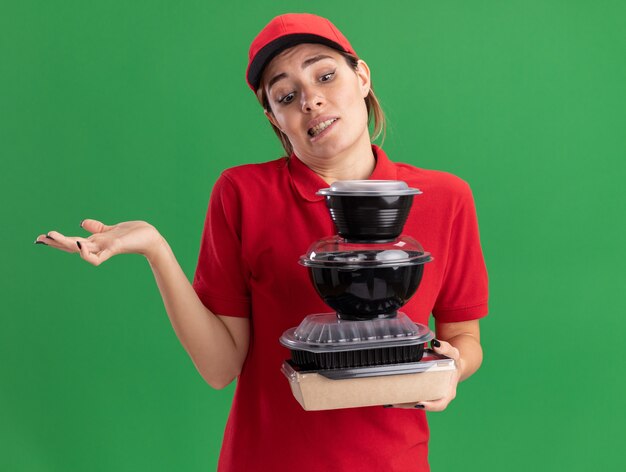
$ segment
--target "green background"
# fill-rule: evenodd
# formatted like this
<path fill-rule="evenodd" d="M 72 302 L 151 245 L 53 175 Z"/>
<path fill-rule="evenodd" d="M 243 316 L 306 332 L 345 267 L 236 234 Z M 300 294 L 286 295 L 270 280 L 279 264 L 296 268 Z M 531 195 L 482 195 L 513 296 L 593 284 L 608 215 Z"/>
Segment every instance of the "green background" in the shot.
<path fill-rule="evenodd" d="M 393 160 L 455 173 L 470 183 L 475 196 L 491 289 L 490 314 L 481 324 L 485 357 L 481 371 L 460 386 L 458 397 L 445 412 L 428 414 L 432 430 L 430 462 L 434 470 L 615 470 L 624 465 L 625 384 L 622 342 L 625 325 L 624 175 L 626 112 L 626 7 L 622 1 L 516 1 L 306 2 L 42 1 L 2 2 L 0 18 L 0 122 L 2 247 L 0 357 L 0 471 L 207 471 L 215 468 L 234 386 L 215 392 L 200 377 L 172 330 L 147 261 L 140 255 L 119 256 L 96 268 L 73 255 L 32 243 L 37 235 L 53 230 L 76 236 L 88 235 L 77 226 L 83 218 L 97 218 L 109 224 L 138 218 L 154 224 L 169 242 L 189 279 L 193 275 L 209 193 L 221 170 L 237 164 L 275 159 L 282 151 L 244 79 L 249 41 L 275 15 L 290 11 L 308 11 L 330 17 L 371 67 L 374 85 L 390 123 L 384 147 Z"/>

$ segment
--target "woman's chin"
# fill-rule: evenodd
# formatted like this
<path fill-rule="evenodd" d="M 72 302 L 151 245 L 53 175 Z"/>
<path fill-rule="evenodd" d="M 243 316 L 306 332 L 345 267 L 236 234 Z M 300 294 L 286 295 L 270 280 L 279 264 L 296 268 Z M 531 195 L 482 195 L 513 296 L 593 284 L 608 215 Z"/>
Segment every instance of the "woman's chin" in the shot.
<path fill-rule="evenodd" d="M 306 143 L 305 149 L 307 154 L 322 158 L 322 157 L 329 158 L 349 153 L 351 149 L 358 149 L 360 142 L 358 139 L 350 139 L 350 137 L 340 133 L 334 133 L 321 140 Z"/>
<path fill-rule="evenodd" d="M 319 159 L 329 159 L 343 154 L 350 149 L 350 146 L 343 145 L 340 143 L 331 143 L 327 142 L 325 143 L 321 143 L 307 147 L 305 154 L 312 157 Z"/>

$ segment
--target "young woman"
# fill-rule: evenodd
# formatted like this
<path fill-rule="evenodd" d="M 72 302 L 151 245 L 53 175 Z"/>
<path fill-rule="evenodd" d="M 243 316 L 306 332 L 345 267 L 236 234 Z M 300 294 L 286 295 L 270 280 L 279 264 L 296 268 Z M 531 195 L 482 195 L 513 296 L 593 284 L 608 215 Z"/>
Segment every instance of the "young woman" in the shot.
<path fill-rule="evenodd" d="M 53 230 L 35 241 L 79 255 L 96 266 L 116 254 L 143 253 L 151 266 L 174 330 L 203 378 L 214 388 L 222 388 L 238 378 L 232 410 L 227 424 L 219 465 L 221 471 L 323 471 L 383 471 L 428 470 L 427 449 L 429 435 L 425 411 L 442 411 L 456 395 L 457 383 L 475 373 L 482 361 L 478 320 L 487 314 L 487 276 L 481 250 L 473 199 L 468 184 L 451 174 L 392 163 L 381 148 L 371 144 L 368 122 L 374 117 L 376 133 L 382 128 L 383 115 L 372 89 L 370 71 L 366 63 L 358 57 L 345 37 L 326 19 L 306 14 L 286 14 L 273 19 L 257 36 L 251 46 L 246 80 L 263 106 L 268 119 L 285 148 L 286 156 L 266 163 L 241 166 L 224 171 L 214 186 L 208 211 L 193 285 L 186 278 L 169 246 L 152 225 L 138 220 L 109 226 L 89 218 L 80 225 L 92 234 L 87 238 L 65 236 Z M 416 200 L 403 232 L 416 238 L 436 259 L 426 267 L 419 291 L 402 310 L 415 321 L 426 325 L 431 314 L 435 317 L 436 334 L 433 349 L 454 359 L 459 371 L 444 399 L 421 403 L 325 411 L 305 412 L 294 398 L 279 368 L 290 353 L 277 342 L 282 333 L 310 314 L 330 311 L 313 289 L 305 269 L 296 263 L 313 241 L 336 233 L 322 198 L 315 193 L 335 181 L 350 179 L 402 180 L 424 192 Z"/>

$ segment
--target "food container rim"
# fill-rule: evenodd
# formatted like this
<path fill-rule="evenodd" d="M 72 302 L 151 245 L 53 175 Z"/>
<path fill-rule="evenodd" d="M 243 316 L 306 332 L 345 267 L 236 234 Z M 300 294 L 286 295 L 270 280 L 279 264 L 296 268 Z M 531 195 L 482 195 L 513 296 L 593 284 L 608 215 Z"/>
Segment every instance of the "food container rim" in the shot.
<path fill-rule="evenodd" d="M 392 261 L 394 260 L 386 261 L 373 260 L 359 261 L 319 261 L 313 260 L 304 255 L 300 258 L 299 263 L 305 267 L 322 268 L 334 268 L 342 270 L 356 270 L 364 268 L 375 268 L 396 267 L 420 265 L 433 261 L 435 259 L 427 252 L 423 253 L 423 254 L 402 260 Z"/>
<path fill-rule="evenodd" d="M 434 333 L 425 325 L 414 322 L 403 313 L 399 313 L 395 318 L 364 320 L 359 321 L 338 319 L 334 313 L 321 313 L 307 316 L 299 326 L 287 329 L 279 339 L 280 343 L 288 349 L 306 351 L 315 353 L 348 351 L 357 350 L 416 345 L 428 342 L 434 338 Z M 389 323 L 394 323 L 396 332 L 385 326 Z M 305 329 L 305 334 L 296 335 L 297 329 Z M 342 338 L 328 339 L 338 335 Z M 339 332 L 333 330 L 337 328 Z"/>
<path fill-rule="evenodd" d="M 397 180 L 343 180 L 334 182 L 329 188 L 320 189 L 317 193 L 318 195 L 329 196 L 401 196 L 422 194 L 421 190 L 414 188 L 409 188 L 406 182 Z"/>
<path fill-rule="evenodd" d="M 360 367 L 329 369 L 317 369 L 309 370 L 300 368 L 288 360 L 284 361 L 281 367 L 282 373 L 291 381 L 297 381 L 298 375 L 315 374 L 319 374 L 329 379 L 334 380 L 380 376 L 410 374 L 423 372 L 435 368 L 438 370 L 448 370 L 456 368 L 454 360 L 448 357 L 436 353 L 430 349 L 426 349 L 421 360 L 417 362 Z"/>

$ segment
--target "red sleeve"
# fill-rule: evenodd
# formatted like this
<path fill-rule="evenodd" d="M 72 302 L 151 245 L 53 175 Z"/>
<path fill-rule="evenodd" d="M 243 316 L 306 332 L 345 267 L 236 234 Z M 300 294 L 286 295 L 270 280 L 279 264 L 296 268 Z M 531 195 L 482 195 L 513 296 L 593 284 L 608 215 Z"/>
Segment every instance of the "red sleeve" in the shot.
<path fill-rule="evenodd" d="M 242 317 L 250 317 L 249 273 L 242 254 L 241 233 L 241 201 L 238 192 L 228 177 L 222 174 L 213 188 L 203 230 L 197 265 L 192 285 L 204 305 L 214 313 L 220 315 Z"/>
<path fill-rule="evenodd" d="M 473 196 L 469 186 L 464 183 L 463 190 L 456 214 L 451 229 L 449 248 L 441 289 L 436 300 L 433 310 L 433 315 L 439 322 L 458 322 L 481 318 L 487 315 L 488 309 L 488 278 L 480 241 L 477 218 Z"/>

